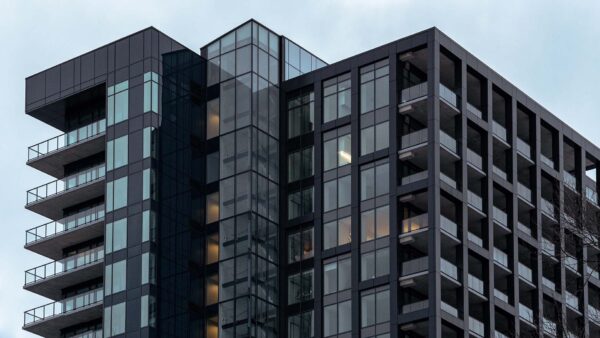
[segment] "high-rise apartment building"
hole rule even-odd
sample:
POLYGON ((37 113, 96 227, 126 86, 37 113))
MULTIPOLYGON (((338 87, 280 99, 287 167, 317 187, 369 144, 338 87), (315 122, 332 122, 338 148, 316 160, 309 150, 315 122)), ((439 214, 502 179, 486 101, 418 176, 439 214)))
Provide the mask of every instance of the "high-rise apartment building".
POLYGON ((598 232, 581 231, 589 220, 580 215, 600 213, 596 168, 600 161, 600 150, 434 27, 330 65, 286 38, 251 20, 201 48, 198 54, 151 27, 32 76, 26 79, 26 114, 60 130, 63 134, 30 147, 27 164, 53 177, 52 181, 27 191, 26 208, 51 220, 27 231, 25 248, 49 258, 52 262, 25 271, 25 289, 50 299, 50 303, 24 312, 24 329, 44 337, 68 338, 125 337, 378 337, 538 337, 600 336, 600 293, 598 232))

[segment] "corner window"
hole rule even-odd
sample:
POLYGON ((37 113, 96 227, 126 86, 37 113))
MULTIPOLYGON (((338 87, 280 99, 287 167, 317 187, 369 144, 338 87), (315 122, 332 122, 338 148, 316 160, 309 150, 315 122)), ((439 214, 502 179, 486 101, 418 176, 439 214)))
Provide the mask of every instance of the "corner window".
POLYGON ((158 89, 159 91, 158 82, 158 74, 153 72, 148 72, 144 74, 144 112, 152 111, 153 112, 158 113, 158 89))

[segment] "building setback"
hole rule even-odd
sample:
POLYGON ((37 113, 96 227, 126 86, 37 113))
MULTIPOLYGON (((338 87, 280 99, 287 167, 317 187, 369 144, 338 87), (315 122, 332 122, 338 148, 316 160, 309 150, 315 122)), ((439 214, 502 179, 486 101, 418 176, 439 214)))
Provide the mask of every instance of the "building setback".
POLYGON ((575 210, 596 216, 600 210, 597 189, 600 150, 434 27, 331 65, 252 19, 194 52, 151 27, 26 78, 26 113, 61 131, 61 135, 29 147, 27 164, 53 177, 51 182, 27 191, 26 209, 47 217, 49 222, 26 231, 26 249, 50 258, 51 262, 25 271, 25 289, 50 299, 51 303, 25 311, 23 329, 44 337, 291 337, 545 337, 600 336, 600 289, 597 232, 581 231, 588 220, 575 210))

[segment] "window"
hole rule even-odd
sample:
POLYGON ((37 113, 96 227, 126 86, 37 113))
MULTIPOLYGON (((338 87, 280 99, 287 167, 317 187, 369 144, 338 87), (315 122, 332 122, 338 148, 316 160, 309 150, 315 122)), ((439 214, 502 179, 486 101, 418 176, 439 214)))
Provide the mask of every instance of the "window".
POLYGON ((387 159, 373 164, 373 163, 361 166, 361 201, 362 201, 376 197, 389 193, 389 166, 387 159))
POLYGON ((350 205, 351 199, 351 177, 352 176, 349 175, 333 180, 324 183, 324 189, 323 187, 324 195, 324 210, 325 212, 344 207, 350 205))
POLYGON ((373 251, 365 252, 361 252, 361 281, 363 281, 379 277, 389 275, 389 247, 385 247, 373 251))
POLYGON ((370 326, 387 322, 390 320, 390 294, 388 285, 383 287, 362 292, 361 299, 361 328, 369 327, 370 326))
POLYGON ((219 289, 219 281, 218 274, 213 274, 215 275, 208 276, 206 279, 206 290, 205 305, 210 305, 218 303, 219 289))
POLYGON ((106 253, 116 252, 117 251, 126 248, 127 244, 127 217, 119 220, 106 224, 105 250, 106 253))
POLYGON ((323 334, 325 337, 335 335, 339 333, 349 332, 351 329, 352 314, 351 311, 351 300, 343 302, 326 306, 323 309, 323 334))
POLYGON ((104 289, 105 295, 108 295, 119 292, 124 291, 126 287, 126 260, 123 260, 112 264, 106 265, 105 270, 105 280, 104 289))
POLYGON ((126 206, 127 204, 127 191, 128 193, 127 184, 127 177, 123 177, 121 178, 107 183, 106 206, 106 211, 110 212, 126 206))
POLYGON ((288 263, 298 262, 305 259, 313 257, 314 251, 314 228, 304 230, 288 235, 288 263))
POLYGON ((307 188, 292 192, 288 195, 288 219, 293 219, 302 216, 310 214, 313 212, 313 187, 307 188))
POLYGON ((300 302, 307 301, 313 298, 313 269, 312 269, 288 276, 288 305, 295 304, 300 302))
POLYGON ((314 171, 313 164, 313 148, 312 146, 290 153, 288 156, 288 182, 292 182, 312 176, 314 171))
POLYGON ((327 80, 323 84, 323 122, 328 122, 351 114, 351 88, 350 73, 346 73, 335 78, 327 80))
POLYGON ((210 139, 218 136, 220 131, 220 125, 219 102, 219 98, 217 98, 207 102, 207 120, 206 124, 207 128, 207 134, 206 139, 210 139))
POLYGON ((314 337, 314 324, 313 317, 314 315, 313 310, 294 315, 293 315, 288 318, 288 338, 307 338, 314 337))
POLYGON ((143 131, 143 158, 155 157, 155 128, 153 127, 146 127, 143 131))
POLYGON ((365 242, 384 237, 389 235, 389 206, 385 205, 377 208, 361 212, 361 242, 365 242))
POLYGON ((338 246, 347 244, 351 242, 351 217, 347 217, 341 219, 326 223, 323 226, 323 238, 324 244, 323 246, 325 250, 338 246))
POLYGON ((235 80, 232 79, 226 82, 222 82, 220 86, 220 105, 219 109, 220 115, 220 133, 223 134, 233 131, 235 128, 235 80))
POLYGON ((107 91, 108 95, 107 100, 107 125, 112 125, 128 119, 128 81, 124 81, 112 86, 108 87, 107 91))
POLYGON ((213 192, 215 193, 208 194, 206 197, 206 224, 209 224, 215 222, 219 220, 219 192, 213 192))
POLYGON ((220 173, 219 172, 219 167, 220 163, 219 152, 212 152, 214 153, 207 154, 206 157, 206 184, 211 183, 217 181, 219 178, 220 173))
POLYGON ((155 283, 156 274, 155 257, 152 253, 147 252, 142 254, 142 270, 141 283, 144 284, 150 283, 153 284, 155 283))
POLYGON ((390 122, 386 121, 373 126, 366 127, 361 129, 361 155, 365 155, 373 152, 388 148, 389 146, 389 123, 390 122))
POLYGON ((145 295, 141 297, 141 319, 140 323, 141 323, 140 327, 147 327, 145 326, 155 327, 156 321, 156 302, 154 296, 145 295))
POLYGON ((331 259, 324 262, 323 271, 323 291, 325 295, 331 294, 336 292, 345 290, 351 288, 351 259, 349 255, 342 256, 331 259))
POLYGON ((126 303, 124 302, 111 306, 106 306, 104 312, 104 323, 103 327, 104 337, 110 337, 116 335, 125 333, 126 311, 126 303))
POLYGON ((360 69, 360 80, 361 84, 360 93, 360 100, 361 102, 360 109, 361 115, 389 105, 389 71, 388 60, 386 59, 364 67, 360 69))
POLYGON ((144 112, 152 111, 153 112, 158 113, 158 74, 152 72, 148 72, 144 74, 144 112))
POLYGON ((291 138, 308 133, 313 131, 314 125, 314 94, 312 91, 304 90, 288 101, 288 137, 291 138))
POLYGON ((152 210, 145 210, 142 214, 142 242, 150 241, 155 241, 156 237, 156 233, 155 214, 152 210))
POLYGON ((341 128, 335 131, 329 132, 324 135, 324 139, 326 140, 323 145, 323 170, 325 171, 346 165, 351 163, 351 141, 350 128, 348 127, 341 128), (329 138, 336 135, 336 134, 347 133, 346 135, 342 135, 332 139, 329 138))
POLYGON ((127 165, 128 161, 128 135, 126 135, 107 142, 107 156, 107 170, 111 170, 127 165))
POLYGON ((143 185, 142 198, 143 200, 150 199, 150 198, 155 199, 155 193, 156 191, 155 186, 155 182, 154 171, 150 169, 147 169, 143 170, 143 185))

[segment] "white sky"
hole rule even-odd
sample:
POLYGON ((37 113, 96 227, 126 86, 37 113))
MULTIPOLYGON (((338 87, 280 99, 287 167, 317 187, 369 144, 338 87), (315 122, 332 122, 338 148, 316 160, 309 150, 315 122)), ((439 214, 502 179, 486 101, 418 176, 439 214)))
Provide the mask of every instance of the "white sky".
POLYGON ((57 131, 24 114, 24 78, 54 65, 151 25, 190 48, 195 50, 235 26, 252 17, 279 33, 285 35, 330 63, 334 62, 435 25, 476 56, 593 142, 600 145, 599 79, 600 1, 488 0, 425 1, 421 0, 358 0, 200 1, 67 1, 63 0, 43 1, 0 0, 0 63, 4 80, 0 82, 0 115, 0 154, 3 161, 0 166, 0 198, 2 230, 0 237, 0 337, 33 337, 21 330, 23 311, 47 303, 47 299, 22 291, 25 270, 49 261, 23 249, 25 230, 44 223, 45 219, 23 209, 26 190, 51 181, 49 177, 25 166, 28 146, 57 135, 57 131))

